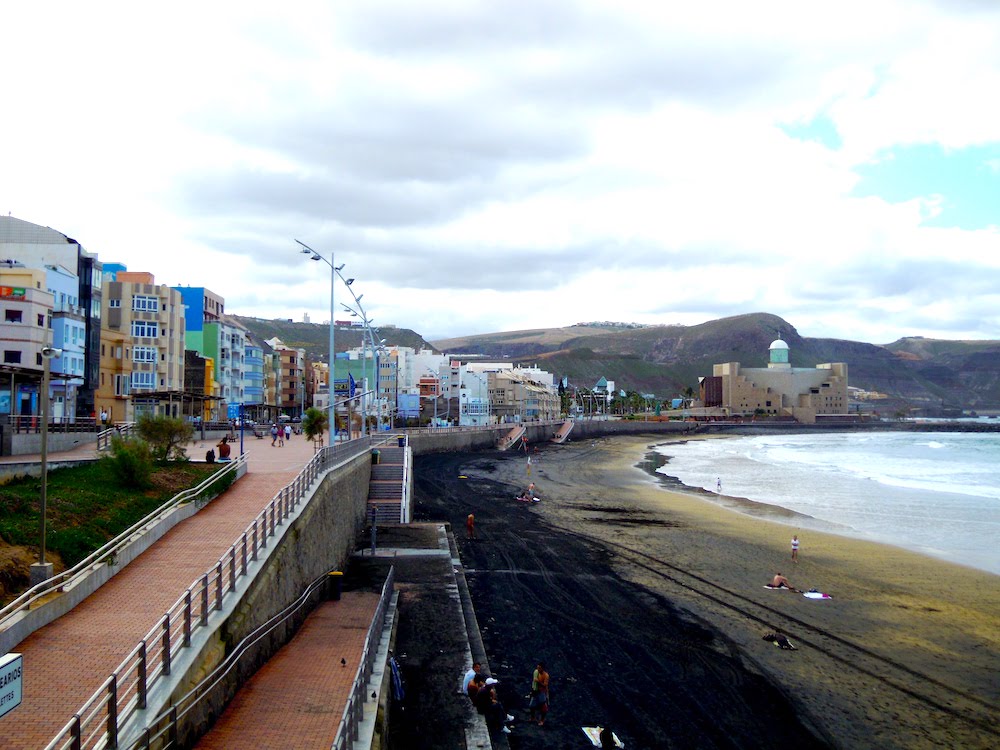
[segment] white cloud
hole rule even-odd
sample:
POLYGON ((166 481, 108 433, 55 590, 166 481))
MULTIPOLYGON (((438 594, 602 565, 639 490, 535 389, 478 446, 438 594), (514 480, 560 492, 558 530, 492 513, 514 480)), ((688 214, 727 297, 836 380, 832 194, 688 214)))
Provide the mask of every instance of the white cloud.
POLYGON ((347 263, 373 317, 434 337, 601 319, 688 323, 758 309, 781 315, 805 334, 883 342, 911 334, 1000 338, 995 301, 985 281, 997 281, 998 230, 940 230, 925 224, 948 203, 944 193, 896 203, 882 197, 854 198, 858 169, 903 144, 934 143, 950 149, 998 142, 1000 111, 989 105, 1000 86, 1000 17, 994 4, 850 0, 823 8, 790 0, 763 5, 744 3, 459 2, 332 4, 319 1, 284 4, 182 2, 160 12, 133 2, 19 4, 5 11, 5 110, 12 114, 0 121, 0 210, 68 233, 104 259, 151 271, 162 281, 207 286, 225 296, 230 312, 327 320, 330 274, 296 253, 295 236, 347 263), (826 118, 843 141, 838 148, 792 138, 780 126, 826 118))

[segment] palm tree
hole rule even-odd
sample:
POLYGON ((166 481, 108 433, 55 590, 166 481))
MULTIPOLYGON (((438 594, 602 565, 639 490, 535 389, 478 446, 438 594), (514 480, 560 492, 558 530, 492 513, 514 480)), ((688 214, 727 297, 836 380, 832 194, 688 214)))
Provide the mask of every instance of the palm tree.
POLYGON ((315 443, 318 439, 320 447, 322 444, 322 439, 324 431, 328 428, 328 418, 326 412, 312 407, 306 410, 302 423, 302 429, 307 439, 311 440, 315 443))

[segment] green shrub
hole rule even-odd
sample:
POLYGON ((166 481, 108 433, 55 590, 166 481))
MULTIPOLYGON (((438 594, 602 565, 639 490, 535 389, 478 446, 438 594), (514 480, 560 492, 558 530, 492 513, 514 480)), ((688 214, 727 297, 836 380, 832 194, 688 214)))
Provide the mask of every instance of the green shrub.
POLYGON ((152 416, 147 414, 140 417, 136 425, 137 430, 141 438, 149 444, 154 460, 160 463, 188 459, 183 447, 192 441, 194 433, 192 425, 182 419, 163 416, 152 416))
POLYGON ((150 480, 153 467, 153 458, 149 444, 138 438, 124 438, 120 436, 113 436, 109 455, 105 456, 100 459, 108 468, 110 472, 122 486, 131 488, 144 489, 151 486, 150 480))

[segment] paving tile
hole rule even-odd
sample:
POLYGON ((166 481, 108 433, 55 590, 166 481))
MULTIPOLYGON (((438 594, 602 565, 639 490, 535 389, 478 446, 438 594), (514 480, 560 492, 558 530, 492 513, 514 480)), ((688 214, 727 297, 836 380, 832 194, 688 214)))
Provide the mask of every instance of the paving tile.
MULTIPOLYGON (((289 484, 314 454, 313 445, 300 436, 293 436, 282 448, 270 446, 270 440, 245 440, 244 448, 249 455, 249 472, 226 492, 194 516, 177 525, 158 542, 69 613, 23 640, 14 650, 24 656, 23 704, 1 720, 4 750, 43 748, 150 630, 193 581, 212 567, 257 515, 283 487, 289 484)), ((216 441, 206 441, 188 449, 191 456, 202 455, 216 441)), ((238 440, 233 453, 240 453, 238 440)))
POLYGON ((378 605, 379 595, 367 592, 345 592, 340 601, 323 603, 310 615, 294 638, 262 667, 242 688, 227 707, 212 729, 196 746, 199 750, 229 750, 233 748, 320 750, 328 750, 332 745, 350 693, 367 632, 378 605))

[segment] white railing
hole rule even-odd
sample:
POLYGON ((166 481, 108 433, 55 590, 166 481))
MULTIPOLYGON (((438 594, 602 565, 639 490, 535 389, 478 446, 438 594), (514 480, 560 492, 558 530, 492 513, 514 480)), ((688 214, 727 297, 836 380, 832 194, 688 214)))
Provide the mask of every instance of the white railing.
POLYGON ((82 578, 90 573, 95 564, 111 561, 146 527, 155 523, 179 506, 195 499, 213 484, 228 474, 237 474, 246 461, 244 455, 228 464, 220 464, 220 469, 198 485, 183 491, 115 537, 76 565, 28 589, 0 610, 0 633, 6 630, 12 619, 21 612, 30 610, 36 602, 56 592, 61 592, 75 584, 82 578))
POLYGON ((253 562, 303 499, 316 477, 336 461, 365 453, 369 450, 369 440, 359 440, 317 452, 294 481, 278 493, 212 567, 190 585, 181 596, 46 747, 46 750, 80 750, 93 748, 118 747, 120 729, 137 710, 145 708, 149 692, 159 679, 171 675, 171 666, 180 649, 190 646, 193 628, 207 626, 210 612, 222 609, 225 597, 236 590, 237 580, 247 574, 249 564, 253 562))

